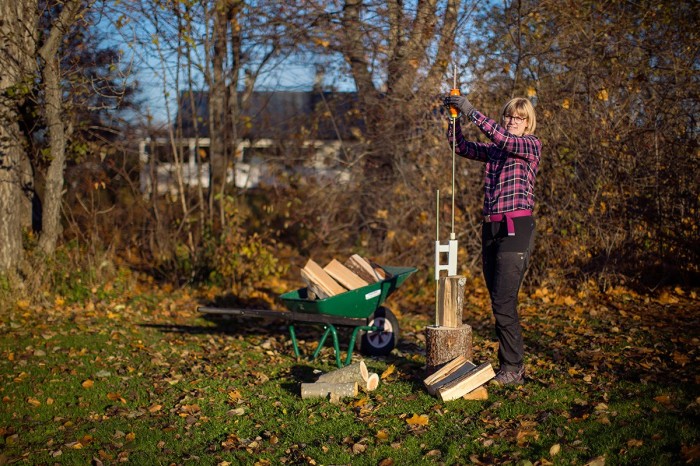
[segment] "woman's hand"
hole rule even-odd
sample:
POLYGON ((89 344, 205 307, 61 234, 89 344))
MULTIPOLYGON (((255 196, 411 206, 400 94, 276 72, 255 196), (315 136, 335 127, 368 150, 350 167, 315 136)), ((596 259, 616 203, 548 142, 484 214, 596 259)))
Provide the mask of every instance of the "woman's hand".
POLYGON ((453 107, 458 109, 461 113, 465 115, 469 115, 475 109, 466 96, 462 95, 448 95, 444 98, 443 102, 446 107, 453 107))

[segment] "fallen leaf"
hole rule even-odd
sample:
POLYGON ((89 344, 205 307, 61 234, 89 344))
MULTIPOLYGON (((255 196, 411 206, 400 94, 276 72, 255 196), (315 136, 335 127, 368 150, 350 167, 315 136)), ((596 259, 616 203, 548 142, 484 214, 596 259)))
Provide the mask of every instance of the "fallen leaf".
POLYGON ((555 444, 550 447, 549 454, 553 457, 560 453, 561 448, 560 445, 561 444, 555 444))
POLYGON ((410 418, 406 419, 407 424, 412 425, 428 425, 429 419, 428 415, 419 415, 415 414, 410 418))
POLYGON ((395 372, 395 365, 392 364, 387 367, 387 368, 381 375, 380 379, 384 380, 389 377, 389 376, 395 372))
POLYGON ((126 401, 120 394, 116 393, 108 393, 107 396, 108 399, 112 401, 120 401, 120 402, 125 404, 127 402, 126 401))
POLYGON ((41 402, 37 399, 32 397, 28 397, 27 400, 27 402, 31 405, 35 407, 39 407, 41 404, 41 402))
POLYGON ((353 408, 354 407, 362 407, 366 405, 369 400, 367 397, 363 397, 352 403, 353 408))
POLYGON ((386 429, 382 429, 377 432, 376 437, 379 440, 388 440, 389 436, 389 435, 386 429))
POLYGON ((150 413, 154 413, 159 411, 162 409, 162 405, 158 404, 157 404, 150 406, 148 410, 150 413))
POLYGON ((585 464, 584 466, 604 466, 605 464, 605 456, 599 456, 595 458, 594 458, 585 464))
POLYGON ((88 389, 93 387, 94 385, 94 381, 88 379, 84 381, 81 383, 82 387, 88 389))
POLYGON ((352 446, 352 451, 355 455, 363 453, 366 451, 367 447, 366 445, 359 443, 357 443, 352 446))

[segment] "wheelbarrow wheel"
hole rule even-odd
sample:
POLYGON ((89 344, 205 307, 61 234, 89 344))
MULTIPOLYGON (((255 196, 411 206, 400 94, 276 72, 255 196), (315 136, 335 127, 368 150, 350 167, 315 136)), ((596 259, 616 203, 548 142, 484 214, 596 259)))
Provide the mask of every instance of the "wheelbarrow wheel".
POLYGON ((397 319, 389 308, 381 306, 367 320, 367 326, 375 326, 381 329, 377 331, 361 331, 357 343, 357 349, 362 353, 369 356, 377 356, 389 354, 395 347, 399 339, 399 324, 397 319))

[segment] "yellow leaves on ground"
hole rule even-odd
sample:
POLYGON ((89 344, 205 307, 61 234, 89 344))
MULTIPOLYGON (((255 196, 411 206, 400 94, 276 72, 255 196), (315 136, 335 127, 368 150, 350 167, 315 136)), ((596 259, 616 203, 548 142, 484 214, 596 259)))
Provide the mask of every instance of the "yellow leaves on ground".
POLYGON ((520 427, 517 432, 516 437, 516 441, 519 446, 523 446, 531 440, 539 440, 539 433, 535 430, 538 424, 536 421, 525 420, 520 423, 520 427))
POLYGON ((41 402, 37 399, 33 397, 28 397, 27 399, 27 403, 28 403, 34 407, 38 407, 41 406, 41 402))
POLYGON ((94 381, 88 379, 84 381, 81 384, 83 388, 88 389, 92 388, 94 385, 94 381))
POLYGON ((233 390, 229 392, 228 393, 228 401, 231 402, 237 402, 242 399, 242 397, 241 393, 237 390, 233 390))
POLYGON ((28 300, 24 299, 21 299, 16 302, 16 307, 20 310, 24 311, 29 309, 30 305, 30 303, 28 300))
POLYGON ((385 429, 379 429, 381 430, 377 431, 376 437, 378 440, 385 441, 389 439, 389 434, 387 430, 385 429))
POLYGON ((577 304, 577 300, 573 297, 569 295, 562 295, 555 293, 551 291, 545 286, 536 289, 534 293, 532 293, 531 298, 535 299, 539 299, 545 303, 552 303, 556 305, 563 305, 567 306, 572 307, 577 304))
POLYGON ((570 107, 570 100, 568 99, 564 99, 561 105, 563 109, 569 109, 570 107))
POLYGON ((418 425, 423 426, 428 425, 429 421, 429 419, 428 415, 419 415, 415 414, 411 417, 406 419, 407 424, 412 425, 418 425))
POLYGON ((631 439, 627 441, 627 446, 631 448, 642 447, 644 442, 641 440, 635 439, 631 439))
POLYGON ((162 405, 158 404, 155 404, 148 408, 149 413, 153 414, 161 410, 162 409, 162 405))
POLYGON ((396 365, 392 364, 387 367, 387 369, 381 374, 380 378, 383 380, 385 380, 391 375, 395 372, 395 366, 396 365))
POLYGON ((107 398, 112 401, 119 401, 124 404, 126 404, 126 400, 118 393, 113 393, 111 392, 107 394, 107 398))
POLYGON ((681 353, 677 351, 675 351, 672 356, 674 361, 678 364, 683 367, 691 362, 691 358, 686 354, 681 353))
POLYGON ((561 448, 560 444, 555 444, 551 446, 549 452, 550 456, 553 457, 560 453, 561 449, 561 448))

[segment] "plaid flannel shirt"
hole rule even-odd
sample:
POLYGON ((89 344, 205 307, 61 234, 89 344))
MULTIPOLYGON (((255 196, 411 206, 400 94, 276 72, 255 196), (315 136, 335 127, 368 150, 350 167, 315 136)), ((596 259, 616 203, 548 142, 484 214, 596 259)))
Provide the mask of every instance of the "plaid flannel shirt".
MULTIPOLYGON (((460 121, 456 118, 456 144, 455 151, 457 155, 485 163, 484 182, 484 202, 483 211, 484 215, 500 214, 517 210, 534 210, 534 185, 540 159, 541 143, 535 135, 514 136, 493 120, 475 110, 467 116, 492 142, 482 143, 467 141, 462 134, 460 121)), ((451 118, 447 134, 450 148, 453 142, 453 126, 451 118)))

